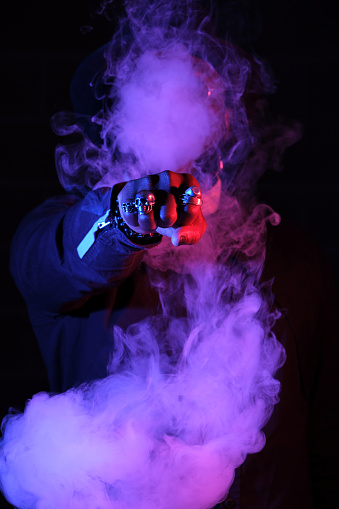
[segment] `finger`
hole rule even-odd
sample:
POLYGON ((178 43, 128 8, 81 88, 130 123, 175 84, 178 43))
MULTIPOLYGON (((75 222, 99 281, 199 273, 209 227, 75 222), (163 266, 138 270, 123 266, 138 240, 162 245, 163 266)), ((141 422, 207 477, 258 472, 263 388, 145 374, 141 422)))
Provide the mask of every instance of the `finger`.
POLYGON ((148 227, 155 228, 154 221, 149 222, 141 220, 141 227, 139 221, 138 207, 135 204, 136 198, 141 198, 147 197, 147 191, 143 191, 146 189, 151 189, 151 180, 147 177, 144 178, 132 180, 126 183, 118 195, 118 199, 120 212, 122 218, 130 228, 139 233, 144 233, 148 231, 148 227))
POLYGON ((138 215, 138 222, 139 226, 143 232, 151 232, 156 230, 157 224, 155 218, 154 208, 155 202, 155 197, 153 192, 146 190, 142 190, 137 193, 135 200, 135 205, 137 209, 138 215))
POLYGON ((201 193, 199 185, 196 179, 193 175, 184 173, 178 173, 169 171, 165 171, 158 174, 159 178, 157 185, 157 195, 156 193, 157 203, 156 209, 158 212, 157 223, 160 228, 168 228, 174 225, 179 226, 187 225, 193 222, 198 216, 200 211, 200 207, 196 205, 196 198, 192 193, 189 202, 183 203, 181 199, 189 189, 194 189, 201 199, 201 193))
POLYGON ((188 204, 184 205, 180 203, 179 202, 177 209, 177 219, 176 226, 181 227, 179 226, 184 226, 189 225, 196 221, 201 212, 201 208, 200 206, 188 204))
MULTIPOLYGON (((194 185, 185 188, 184 192, 179 195, 177 199, 178 201, 178 213, 177 226, 183 226, 191 224, 196 221, 196 220, 201 213, 202 198, 202 194, 199 185, 194 185)), ((187 185, 187 180, 190 184, 192 182, 192 178, 186 180, 186 187, 187 185)))
POLYGON ((159 213, 157 220, 158 226, 162 228, 169 228, 173 226, 177 221, 177 203, 174 195, 173 194, 157 192, 157 206, 159 213))
POLYGON ((131 229, 135 230, 139 226, 138 217, 138 212, 135 206, 135 197, 129 194, 124 197, 119 195, 118 197, 120 214, 122 218, 131 229))

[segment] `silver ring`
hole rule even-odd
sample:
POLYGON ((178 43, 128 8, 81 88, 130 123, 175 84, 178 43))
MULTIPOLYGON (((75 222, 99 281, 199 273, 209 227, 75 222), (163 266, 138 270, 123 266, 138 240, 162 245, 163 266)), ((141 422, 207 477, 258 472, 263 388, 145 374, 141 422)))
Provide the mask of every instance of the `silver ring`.
POLYGON ((125 202, 121 205, 123 212, 128 213, 134 213, 136 210, 134 202, 125 202))
POLYGON ((125 202, 121 205, 123 212, 128 213, 133 213, 137 212, 145 215, 149 214, 153 209, 155 202, 155 198, 154 193, 150 192, 144 197, 139 197, 135 198, 134 202, 125 202))
POLYGON ((202 199, 202 194, 200 188, 197 186, 191 186, 182 194, 179 197, 179 201, 184 205, 190 204, 191 205, 201 206, 203 202, 202 199))
POLYGON ((152 210, 155 203, 155 197, 153 193, 149 192, 146 197, 137 197, 134 202, 136 208, 139 214, 145 214, 143 215, 149 214, 152 210))

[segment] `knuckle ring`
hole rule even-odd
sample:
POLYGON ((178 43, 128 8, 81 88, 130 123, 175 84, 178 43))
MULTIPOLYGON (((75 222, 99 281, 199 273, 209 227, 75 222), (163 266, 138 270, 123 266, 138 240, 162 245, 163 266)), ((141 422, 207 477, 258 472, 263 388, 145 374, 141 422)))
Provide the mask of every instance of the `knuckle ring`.
POLYGON ((134 202, 125 202, 121 205, 123 212, 128 213, 133 213, 137 210, 136 209, 134 202))
POLYGON ((146 215, 150 213, 153 209, 153 207, 155 203, 155 197, 153 193, 149 192, 146 197, 137 197, 134 202, 134 205, 139 214, 144 215, 146 215))
POLYGON ((179 200, 181 204, 185 205, 189 204, 192 205, 201 206, 203 202, 202 199, 202 194, 200 188, 197 186, 190 186, 184 193, 184 194, 179 195, 179 200))

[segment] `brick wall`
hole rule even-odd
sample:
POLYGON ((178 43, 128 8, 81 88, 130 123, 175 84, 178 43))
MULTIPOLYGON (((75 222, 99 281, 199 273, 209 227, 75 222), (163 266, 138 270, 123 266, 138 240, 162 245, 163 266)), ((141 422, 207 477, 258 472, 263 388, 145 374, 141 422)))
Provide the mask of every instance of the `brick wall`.
MULTIPOLYGON (((85 56, 109 39, 110 24, 100 17, 95 19, 95 28, 85 36, 81 32, 80 27, 91 23, 92 4, 84 2, 61 1, 38 2, 33 5, 15 2, 3 16, 0 53, 2 77, 2 100, 0 117, 2 213, 0 246, 2 277, 1 307, 2 339, 0 363, 0 419, 11 406, 22 409, 26 400, 35 393, 48 388, 45 370, 29 322, 25 305, 8 272, 8 260, 10 241, 17 226, 26 213, 45 199, 61 191, 54 168, 54 147, 58 140, 49 127, 52 113, 70 108, 68 85, 75 69, 85 56), (81 9, 76 12, 76 5, 81 5, 81 9)), ((284 156, 284 173, 269 173, 261 181, 259 190, 261 198, 282 214, 313 234, 331 260, 337 282, 339 283, 338 196, 337 126, 338 118, 336 83, 334 69, 338 67, 338 49, 332 17, 324 2, 300 2, 297 11, 291 3, 280 1, 267 4, 254 1, 262 15, 261 34, 255 43, 256 51, 268 59, 280 84, 272 106, 286 117, 298 120, 303 124, 305 137, 284 156)), ((5 501, 0 502, 0 507, 9 507, 5 501)))

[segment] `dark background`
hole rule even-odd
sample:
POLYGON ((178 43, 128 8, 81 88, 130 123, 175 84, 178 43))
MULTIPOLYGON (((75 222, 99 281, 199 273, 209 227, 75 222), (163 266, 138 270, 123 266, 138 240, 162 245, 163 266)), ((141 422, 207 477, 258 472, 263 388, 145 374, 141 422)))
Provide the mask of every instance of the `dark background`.
MULTIPOLYGON (((12 2, 0 11, 1 37, 0 53, 1 67, 1 109, 0 113, 1 147, 1 296, 0 420, 11 406, 22 410, 27 399, 37 392, 48 389, 45 370, 28 319, 24 302, 13 282, 8 270, 9 248, 12 237, 20 221, 26 213, 47 198, 62 191, 57 179, 54 164, 54 147, 59 140, 50 129, 50 117, 56 112, 71 108, 68 89, 71 78, 78 64, 90 53, 110 39, 113 23, 95 12, 100 5, 100 1, 58 0, 39 0, 32 2, 12 2), (93 30, 83 30, 83 26, 92 26, 93 30)), ((271 101, 273 110, 281 114, 287 120, 296 120, 302 123, 304 132, 302 140, 288 150, 283 159, 284 171, 280 173, 267 172, 260 184, 260 197, 278 212, 312 234, 330 259, 339 287, 338 190, 338 130, 337 71, 339 62, 335 2, 314 0, 243 1, 220 2, 219 26, 237 26, 238 38, 244 41, 251 39, 254 49, 269 62, 280 86, 271 101), (230 4, 235 14, 231 16, 227 11, 230 4)), ((0 508, 10 506, 0 498, 0 508)), ((115 3, 117 14, 122 8, 115 3)))

